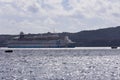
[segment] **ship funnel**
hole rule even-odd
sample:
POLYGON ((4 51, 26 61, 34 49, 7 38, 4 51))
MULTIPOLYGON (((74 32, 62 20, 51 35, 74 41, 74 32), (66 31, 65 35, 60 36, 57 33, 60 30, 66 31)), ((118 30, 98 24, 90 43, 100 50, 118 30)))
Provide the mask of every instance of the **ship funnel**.
POLYGON ((18 38, 23 39, 24 37, 24 33, 22 32, 20 32, 20 37, 18 38))

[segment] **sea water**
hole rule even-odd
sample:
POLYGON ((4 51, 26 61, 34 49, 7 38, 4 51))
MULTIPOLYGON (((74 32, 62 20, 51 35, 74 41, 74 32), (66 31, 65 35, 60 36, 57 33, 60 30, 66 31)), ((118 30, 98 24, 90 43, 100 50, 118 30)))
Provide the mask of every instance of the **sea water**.
POLYGON ((51 49, 46 48, 42 49, 9 49, 5 48, 7 49, 0 49, 0 80, 120 80, 120 49, 101 48, 71 48, 51 49), (10 53, 6 53, 5 50, 12 50, 14 51, 10 53))

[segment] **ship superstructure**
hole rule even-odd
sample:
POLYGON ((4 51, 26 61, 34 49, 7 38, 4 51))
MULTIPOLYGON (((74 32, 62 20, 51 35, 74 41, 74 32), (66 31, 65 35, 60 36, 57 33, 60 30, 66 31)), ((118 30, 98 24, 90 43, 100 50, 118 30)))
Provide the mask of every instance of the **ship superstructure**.
POLYGON ((64 36, 60 37, 59 35, 55 34, 50 34, 42 35, 42 34, 38 36, 28 36, 23 34, 25 33, 20 33, 19 37, 15 37, 12 39, 8 41, 7 47, 12 48, 54 48, 69 47, 74 47, 70 45, 74 43, 67 37, 69 36, 64 36))

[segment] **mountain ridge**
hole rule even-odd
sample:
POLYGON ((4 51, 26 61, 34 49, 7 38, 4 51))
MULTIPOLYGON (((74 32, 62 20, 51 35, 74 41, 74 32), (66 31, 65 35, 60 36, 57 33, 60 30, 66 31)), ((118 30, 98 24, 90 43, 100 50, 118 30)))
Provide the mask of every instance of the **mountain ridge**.
MULTIPOLYGON (((56 33, 61 36, 67 35, 65 36, 69 36, 69 37, 73 42, 77 42, 75 44, 76 47, 84 47, 82 46, 86 47, 90 46, 93 47, 91 46, 98 47, 113 46, 120 46, 120 26, 115 26, 117 27, 103 28, 104 29, 90 30, 82 31, 75 33, 66 32, 60 33, 56 33)), ((15 36, 17 35, 0 35, 0 46, 4 46, 6 45, 6 41, 10 39, 15 36)), ((37 35, 41 35, 39 34, 25 34, 30 36, 37 35)), ((45 34, 47 34, 46 32, 45 34)))

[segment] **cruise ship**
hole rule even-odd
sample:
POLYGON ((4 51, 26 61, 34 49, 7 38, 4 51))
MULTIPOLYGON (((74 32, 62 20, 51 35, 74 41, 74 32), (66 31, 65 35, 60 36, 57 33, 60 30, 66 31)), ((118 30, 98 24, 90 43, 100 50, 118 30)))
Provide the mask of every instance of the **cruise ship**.
POLYGON ((20 35, 9 40, 8 39, 7 46, 9 48, 63 48, 67 47, 65 48, 70 47, 75 47, 73 46, 74 42, 71 41, 68 36, 62 36, 62 37, 56 34, 53 34, 49 33, 45 35, 42 34, 38 36, 30 36, 26 35, 22 32, 21 31, 20 35))

